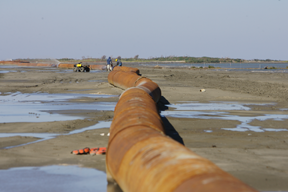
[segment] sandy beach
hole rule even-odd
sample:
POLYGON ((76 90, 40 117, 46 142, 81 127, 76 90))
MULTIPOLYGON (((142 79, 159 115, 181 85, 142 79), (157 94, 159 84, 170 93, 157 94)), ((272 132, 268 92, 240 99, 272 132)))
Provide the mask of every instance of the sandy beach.
MULTIPOLYGON (((264 72, 238 71, 230 71, 222 69, 202 69, 151 67, 136 66, 123 64, 127 66, 137 67, 140 71, 141 75, 149 78, 158 84, 162 92, 162 97, 158 106, 165 115, 164 124, 177 132, 187 148, 208 159, 225 171, 240 179, 245 183, 260 191, 288 191, 288 77, 288 73, 273 73, 272 69, 264 72), (194 106, 187 111, 198 112, 192 117, 182 108, 176 108, 188 106, 194 106), (185 112, 176 114, 177 110, 185 112), (201 88, 206 91, 200 92, 201 88), (167 111, 171 111, 170 115, 167 111)), ((19 119, 15 122, 0 121, 0 133, 51 133, 63 134, 54 138, 26 145, 20 145, 39 140, 37 137, 19 136, 0 138, 0 169, 5 169, 16 167, 54 165, 76 165, 105 171, 105 155, 93 156, 79 156, 70 154, 72 150, 88 147, 107 147, 109 128, 92 129, 75 134, 64 134, 76 130, 94 125, 100 122, 111 121, 113 117, 113 110, 89 109, 76 109, 46 110, 52 114, 59 114, 77 118, 72 120, 44 122, 23 122, 19 119), (22 146, 9 148, 18 145, 22 146), (99 135, 104 132, 104 136, 99 135)), ((85 73, 73 73, 71 69, 28 67, 20 67, 14 66, 8 69, 3 66, 0 68, 0 103, 5 104, 4 96, 8 96, 14 93, 29 94, 41 93, 58 94, 84 94, 80 98, 68 98, 68 102, 79 106, 97 103, 116 103, 123 90, 109 84, 107 80, 108 72, 104 71, 85 73), (85 94, 94 95, 108 95, 111 97, 86 97, 85 94)), ((5 114, 5 109, 1 108, 1 112, 5 114)), ((53 104, 53 100, 46 103, 53 104)))

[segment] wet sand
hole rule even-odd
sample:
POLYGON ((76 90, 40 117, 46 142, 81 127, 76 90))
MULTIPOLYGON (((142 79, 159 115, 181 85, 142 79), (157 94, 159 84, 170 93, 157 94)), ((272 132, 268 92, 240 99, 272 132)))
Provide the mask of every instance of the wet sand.
MULTIPOLYGON (((266 131, 262 132, 246 131, 245 132, 225 130, 221 128, 233 128, 240 124, 239 120, 191 118, 179 118, 167 116, 165 122, 179 133, 186 147, 217 164, 222 169, 230 173, 249 185, 261 191, 288 191, 288 131, 266 131), (212 130, 206 133, 205 130, 212 130)), ((236 110, 230 113, 239 117, 275 114, 288 115, 288 73, 256 72, 234 72, 222 70, 196 69, 148 68, 136 66, 142 75, 156 82, 161 88, 163 97, 158 107, 164 107, 162 103, 179 103, 183 101, 190 101, 203 103, 216 102, 238 102, 252 104, 267 103, 271 105, 251 105, 251 110, 247 111, 236 110), (200 89, 205 89, 205 92, 200 92, 200 89)), ((109 128, 101 128, 70 135, 61 135, 55 138, 32 144, 6 149, 5 147, 14 146, 37 140, 37 138, 29 137, 12 137, 0 138, 0 169, 5 169, 13 167, 30 166, 59 165, 64 164, 81 166, 105 171, 105 155, 99 156, 82 155, 78 156, 69 153, 73 150, 88 147, 98 147, 107 146, 108 137, 99 134, 109 132, 109 128)), ((108 72, 90 73, 74 73, 63 69, 41 68, 14 67, 8 69, 15 71, 8 73, 0 73, 0 89, 1 95, 18 92, 25 93, 43 92, 50 93, 108 94, 117 96, 109 98, 89 98, 85 97, 69 101, 79 104, 98 102, 117 102, 122 90, 109 84, 107 80, 108 72)), ((58 113, 82 117, 76 120, 49 122, 0 123, 0 133, 65 133, 96 124, 100 121, 111 121, 113 117, 113 111, 96 110, 73 110, 53 111, 58 113)), ((269 119, 264 121, 253 120, 250 125, 274 129, 288 129, 288 119, 278 120, 269 119)), ((4 67, 0 70, 7 71, 4 67)))

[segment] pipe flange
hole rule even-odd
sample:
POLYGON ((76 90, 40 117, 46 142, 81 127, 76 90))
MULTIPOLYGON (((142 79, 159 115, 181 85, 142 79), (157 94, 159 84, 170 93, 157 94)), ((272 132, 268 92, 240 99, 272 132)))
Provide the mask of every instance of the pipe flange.
MULTIPOLYGON (((120 99, 125 92, 131 89, 134 89, 138 87, 136 87, 130 87, 126 89, 120 94, 119 99, 120 99)), ((138 89, 139 89, 140 88, 138 88, 138 89)))
POLYGON ((143 78, 147 78, 144 76, 140 76, 134 83, 134 87, 137 87, 135 86, 138 81, 143 78))

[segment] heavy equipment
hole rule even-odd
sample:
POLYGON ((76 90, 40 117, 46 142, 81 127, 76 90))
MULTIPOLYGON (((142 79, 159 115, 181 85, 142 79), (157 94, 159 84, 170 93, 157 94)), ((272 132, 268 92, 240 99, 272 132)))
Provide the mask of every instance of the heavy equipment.
POLYGON ((77 63, 79 64, 75 64, 73 70, 75 72, 90 72, 90 65, 84 65, 81 63, 77 63))

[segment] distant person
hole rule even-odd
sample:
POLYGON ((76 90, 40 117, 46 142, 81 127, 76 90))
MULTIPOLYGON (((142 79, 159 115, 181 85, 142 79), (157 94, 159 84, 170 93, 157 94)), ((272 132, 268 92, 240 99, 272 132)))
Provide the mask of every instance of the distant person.
POLYGON ((116 65, 116 66, 120 66, 121 68, 122 64, 122 63, 120 59, 116 59, 115 61, 117 62, 116 65))
POLYGON ((111 57, 108 57, 107 62, 107 71, 112 71, 113 67, 113 65, 111 57))

